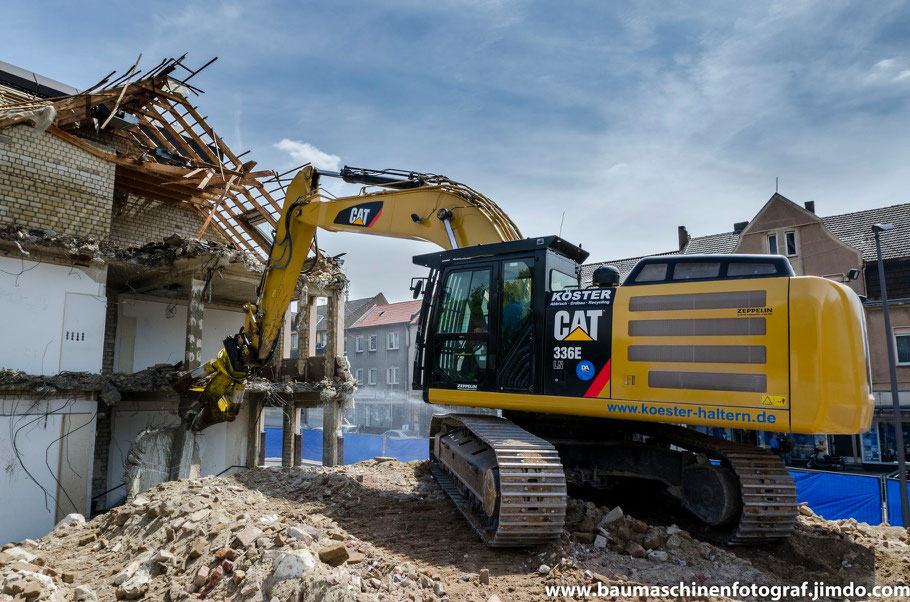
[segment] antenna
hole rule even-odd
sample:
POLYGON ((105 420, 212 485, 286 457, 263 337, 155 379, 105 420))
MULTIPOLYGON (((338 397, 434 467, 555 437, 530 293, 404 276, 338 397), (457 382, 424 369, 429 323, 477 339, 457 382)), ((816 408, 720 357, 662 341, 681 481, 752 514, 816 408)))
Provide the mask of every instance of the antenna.
POLYGON ((558 236, 562 237, 561 236, 561 233, 563 225, 565 214, 565 209, 562 213, 561 219, 558 236))

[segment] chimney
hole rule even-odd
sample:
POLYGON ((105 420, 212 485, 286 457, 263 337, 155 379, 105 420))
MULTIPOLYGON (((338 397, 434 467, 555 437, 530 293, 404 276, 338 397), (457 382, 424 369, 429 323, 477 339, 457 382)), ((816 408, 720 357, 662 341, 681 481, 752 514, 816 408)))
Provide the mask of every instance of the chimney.
POLYGON ((678 227, 678 237, 679 251, 683 251, 683 250, 691 238, 688 232, 686 227, 684 225, 678 227))
POLYGON ((804 203, 804 205, 805 209, 814 214, 815 214, 815 204, 814 200, 812 201, 808 201, 804 203))
POLYGON ((739 234, 748 226, 749 222, 747 221, 742 221, 744 222, 740 222, 734 223, 733 227, 733 231, 735 234, 739 234))

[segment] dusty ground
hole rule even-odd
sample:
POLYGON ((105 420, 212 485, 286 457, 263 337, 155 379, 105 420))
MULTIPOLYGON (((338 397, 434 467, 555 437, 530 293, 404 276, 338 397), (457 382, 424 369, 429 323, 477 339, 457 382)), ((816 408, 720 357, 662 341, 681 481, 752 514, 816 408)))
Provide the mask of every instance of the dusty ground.
MULTIPOLYGON (((166 483, 87 523, 60 526, 41 540, 7 544, 0 556, 1 602, 13 596, 63 600, 142 598, 146 600, 416 600, 546 600, 545 585, 704 584, 798 584, 804 582, 875 584, 910 584, 910 541, 906 529, 870 526, 849 521, 827 522, 805 510, 795 534, 785 543, 750 549, 722 549, 697 539, 674 524, 659 524, 643 509, 638 516, 651 519, 650 524, 613 508, 575 499, 570 502, 567 531, 559 542, 529 550, 491 550, 483 546, 429 476, 426 462, 370 461, 342 468, 264 469, 244 471, 232 477, 166 483)), ((617 599, 638 600, 637 595, 617 599)))

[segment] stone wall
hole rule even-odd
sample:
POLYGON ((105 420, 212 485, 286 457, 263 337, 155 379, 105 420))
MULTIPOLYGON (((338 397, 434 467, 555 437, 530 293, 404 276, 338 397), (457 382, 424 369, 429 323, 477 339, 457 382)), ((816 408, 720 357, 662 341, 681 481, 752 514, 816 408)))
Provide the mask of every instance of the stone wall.
POLYGON ((55 136, 26 125, 20 125, 0 130, 0 223, 20 225, 54 231, 58 234, 98 238, 109 236, 113 198, 115 166, 55 136))
MULTIPOLYGON (((205 221, 204 216, 195 210, 130 194, 115 201, 110 229, 110 239, 112 243, 123 246, 138 245, 160 240, 175 234, 185 238, 195 238, 205 221)), ((226 243, 226 241, 211 222, 202 239, 226 243)))

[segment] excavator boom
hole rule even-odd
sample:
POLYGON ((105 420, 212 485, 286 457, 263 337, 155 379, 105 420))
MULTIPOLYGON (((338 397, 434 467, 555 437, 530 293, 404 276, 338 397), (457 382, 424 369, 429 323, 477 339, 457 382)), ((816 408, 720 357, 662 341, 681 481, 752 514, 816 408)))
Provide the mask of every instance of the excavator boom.
POLYGON ((518 227, 496 203, 469 187, 439 175, 397 170, 370 170, 345 166, 340 172, 321 171, 306 165, 295 177, 289 186, 277 225, 274 240, 257 293, 257 301, 244 306, 245 324, 239 333, 225 339, 225 348, 217 357, 189 374, 177 387, 186 388, 200 379, 206 379, 206 385, 195 407, 184 417, 197 431, 212 424, 233 419, 240 407, 245 379, 250 372, 267 364, 275 349, 284 318, 310 250, 319 253, 314 244, 318 229, 432 242, 444 249, 448 249, 522 239, 518 227), (334 198, 320 190, 320 177, 338 177, 349 183, 365 185, 360 195, 334 198), (368 193, 368 187, 380 187, 368 193))

